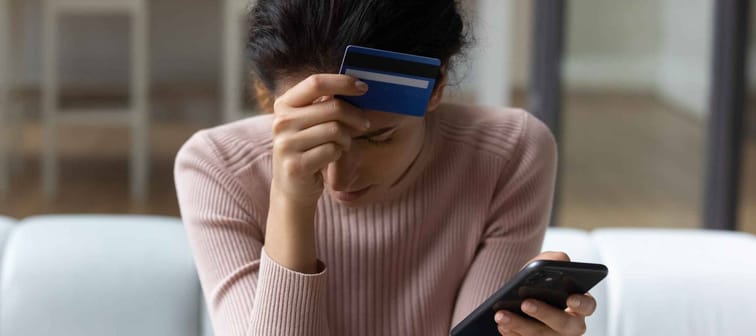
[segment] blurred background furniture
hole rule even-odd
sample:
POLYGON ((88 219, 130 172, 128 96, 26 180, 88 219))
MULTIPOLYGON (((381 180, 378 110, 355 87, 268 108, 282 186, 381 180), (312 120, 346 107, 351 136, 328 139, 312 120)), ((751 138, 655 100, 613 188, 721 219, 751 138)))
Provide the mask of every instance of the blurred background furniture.
MULTIPOLYGON (((557 195, 563 195, 553 210, 559 226, 587 229, 630 226, 692 228, 728 223, 734 229, 756 233, 756 132, 745 143, 739 220, 703 220, 705 205, 707 164, 710 150, 724 151, 728 146, 707 145, 714 115, 708 101, 713 80, 711 69, 715 22, 735 22, 731 20, 715 20, 713 8, 726 1, 696 0, 672 0, 635 2, 595 0, 568 2, 562 0, 516 1, 461 1, 474 43, 456 61, 446 97, 453 103, 485 103, 478 88, 484 76, 501 77, 496 85, 510 84, 510 90, 490 89, 494 96, 504 100, 511 91, 511 104, 542 116, 548 109, 556 119, 562 118, 560 138, 562 177, 557 195), (555 55, 554 46, 562 39, 564 55, 555 55), (559 104, 557 92, 563 88, 564 100, 559 104), (489 60, 479 58, 478 47, 489 60), (493 20, 493 29, 482 23, 493 20), (479 69, 489 70, 478 76, 479 69)), ((49 213, 145 213, 178 216, 171 166, 177 150, 195 131, 248 115, 243 54, 245 1, 181 0, 149 1, 151 97, 150 108, 150 200, 145 206, 130 199, 135 179, 129 179, 129 161, 133 163, 129 129, 99 122, 62 128, 54 143, 60 192, 52 202, 42 193, 40 153, 52 150, 39 141, 44 120, 40 111, 42 50, 42 0, 6 0, 12 5, 15 93, 25 125, 20 138, 26 142, 10 146, 23 156, 10 161, 27 163, 12 176, 13 193, 7 202, 0 202, 0 212, 20 217, 49 213), (224 108, 224 100, 237 105, 241 108, 224 108), (230 111, 241 111, 237 117, 226 117, 230 111), (237 52, 223 51, 234 45, 237 52), (224 60, 230 55, 239 62, 224 60)), ((65 17, 59 26, 61 47, 57 52, 63 110, 74 104, 93 106, 107 98, 120 101, 114 107, 125 106, 130 78, 129 22, 123 14, 65 17)), ((748 93, 751 124, 756 126, 756 86, 750 84, 748 93)), ((749 83, 756 83, 756 71, 750 68, 732 73, 747 73, 749 83)), ((746 47, 756 56, 756 39, 749 39, 746 47)), ((751 16, 756 16, 756 6, 751 6, 751 16)))
POLYGON ((603 261, 613 268, 609 276, 609 288, 608 326, 612 335, 746 335, 754 333, 753 316, 756 316, 756 305, 752 304, 756 298, 756 292, 752 285, 756 279, 756 240, 753 235, 725 231, 679 230, 606 229, 594 231, 592 235, 603 261))
POLYGON ((130 179, 130 192, 133 200, 140 203, 145 201, 147 194, 149 158, 149 139, 148 83, 149 79, 148 60, 148 8, 146 0, 43 0, 43 24, 42 101, 42 116, 44 127, 42 158, 41 156, 43 191, 48 198, 54 197, 58 190, 58 162, 56 142, 59 136, 59 126, 77 124, 129 126, 131 130, 130 179), (60 18, 65 15, 97 15, 115 13, 129 15, 131 26, 130 35, 130 61, 129 106, 122 109, 62 109, 60 102, 59 57, 60 43, 59 28, 60 18))
POLYGON ((575 260, 604 263, 610 269, 607 279, 592 292, 600 304, 595 314, 588 319, 589 335, 746 335, 755 332, 749 316, 756 316, 756 305, 743 304, 756 299, 756 293, 748 283, 756 280, 756 262, 752 257, 756 251, 756 237, 750 234, 724 231, 705 230, 620 228, 598 229, 591 232, 564 228, 549 228, 543 250, 564 250, 575 260))
POLYGON ((246 115, 254 114, 254 111, 245 111, 245 105, 242 100, 243 92, 251 89, 243 85, 249 74, 244 57, 246 29, 246 14, 257 0, 223 0, 222 18, 223 26, 223 50, 222 73, 222 85, 221 89, 222 101, 223 121, 227 123, 241 119, 246 115))
MULTIPOLYGON (((170 217, 95 215, 33 216, 17 222, 0 216, 0 335, 75 335, 80 336, 119 335, 194 336, 212 334, 191 254, 181 221, 170 217)), ((641 335, 753 335, 752 317, 756 315, 756 293, 753 289, 756 278, 756 237, 747 233, 704 230, 669 229, 600 229, 592 231, 563 228, 548 228, 543 250, 565 251, 576 261, 605 263, 610 271, 607 280, 590 292, 600 303, 598 311, 588 321, 588 335, 628 336, 641 335)))
POLYGON ((11 140, 9 136, 10 130, 10 83, 11 79, 10 72, 10 42, 10 25, 9 4, 7 0, 0 0, 0 197, 8 190, 10 182, 10 160, 11 140))
POLYGON ((44 216, 29 218, 17 224, 10 224, 8 219, 0 219, 0 243, 10 236, 3 245, 4 257, 1 281, 0 335, 62 335, 125 335, 200 336, 207 327, 203 314, 201 292, 193 262, 180 220, 166 217, 114 216, 44 216))
POLYGON ((21 158, 23 131, 23 120, 21 114, 20 102, 16 98, 16 81, 14 68, 15 62, 14 53, 15 41, 14 36, 20 32, 13 29, 13 18, 10 0, 0 0, 0 197, 7 196, 11 186, 12 177, 23 167, 21 158))

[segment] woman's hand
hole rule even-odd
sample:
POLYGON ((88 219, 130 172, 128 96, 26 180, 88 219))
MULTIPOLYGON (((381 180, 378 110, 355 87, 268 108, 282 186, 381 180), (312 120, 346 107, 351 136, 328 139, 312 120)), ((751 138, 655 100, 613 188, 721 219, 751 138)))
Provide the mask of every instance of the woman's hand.
MULTIPOLYGON (((573 295, 568 298, 567 303, 568 308, 564 310, 559 309, 540 301, 531 299, 525 300, 521 307, 522 311, 539 321, 530 320, 506 311, 500 311, 494 316, 498 327, 499 333, 504 336, 555 335, 583 335, 586 330, 585 318, 593 313, 596 308, 596 300, 589 295, 573 295)), ((569 257, 565 253, 559 252, 543 252, 532 260, 547 260, 570 261, 569 257)))
POLYGON ((273 175, 270 194, 270 203, 265 233, 265 250, 272 259, 288 269, 305 273, 318 273, 314 229, 314 217, 318 201, 324 189, 321 171, 330 163, 339 159, 344 151, 349 150, 354 132, 365 132, 370 127, 361 110, 339 99, 333 99, 334 95, 360 96, 367 91, 367 85, 349 76, 324 74, 311 76, 291 88, 274 102, 273 143, 273 175))
POLYGON ((286 199, 305 206, 311 206, 316 204, 324 189, 321 171, 330 163, 339 159, 344 151, 349 150, 353 136, 368 130, 369 124, 361 109, 339 99, 333 99, 334 95, 358 96, 367 92, 367 84, 356 79, 345 75, 320 74, 311 76, 295 85, 274 102, 273 142, 273 178, 271 191, 286 199))

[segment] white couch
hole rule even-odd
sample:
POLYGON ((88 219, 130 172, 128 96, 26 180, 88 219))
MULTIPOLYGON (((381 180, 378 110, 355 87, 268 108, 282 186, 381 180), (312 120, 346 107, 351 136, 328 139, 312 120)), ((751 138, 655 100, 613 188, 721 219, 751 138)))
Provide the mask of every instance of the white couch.
MULTIPOLYGON (((164 217, 126 216, 85 216, 48 216, 32 217, 19 222, 0 216, 0 335, 47 336, 141 335, 172 336, 212 335, 193 264, 180 219, 164 217)), ((573 229, 555 228, 548 231, 543 250, 564 250, 576 261, 599 262, 606 264, 610 271, 609 278, 591 292, 600 302, 600 309, 589 320, 589 335, 756 335, 756 238, 750 234, 696 230, 628 229, 602 229, 589 232, 573 229)))
POLYGON ((0 235, 5 234, 2 263, 0 278, 0 335, 36 336, 49 335, 69 336, 121 335, 190 336, 211 335, 202 331, 210 328, 204 317, 199 284, 188 245, 180 221, 174 218, 133 216, 44 216, 29 218, 17 223, 0 219, 0 235))

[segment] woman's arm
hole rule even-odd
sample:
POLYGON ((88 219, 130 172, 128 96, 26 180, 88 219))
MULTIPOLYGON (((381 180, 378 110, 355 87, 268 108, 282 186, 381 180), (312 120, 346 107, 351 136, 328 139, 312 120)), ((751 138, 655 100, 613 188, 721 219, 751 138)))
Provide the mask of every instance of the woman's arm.
POLYGON ((272 191, 270 199, 270 207, 267 222, 267 228, 265 236, 266 241, 265 248, 269 256, 283 266, 292 270, 304 273, 318 273, 315 245, 314 226, 315 206, 308 205, 302 206, 272 191))
MULTIPOLYGON (((514 155, 509 161, 511 168, 504 170, 493 199, 484 238, 459 292, 453 318, 455 324, 469 313, 507 281, 524 265, 539 252, 550 217, 553 197, 557 161, 556 144, 547 127, 529 114, 523 127, 523 132, 514 155)), ((508 312, 500 311, 494 316, 501 335, 527 336, 532 335, 581 335, 585 330, 585 318, 595 310, 596 302, 592 297, 585 295, 572 295, 566 303, 569 309, 561 310, 535 300, 526 300, 521 309, 538 321, 529 320, 508 312)), ((570 260, 564 253, 547 252, 539 255, 536 259, 570 260)))
POLYGON ((458 323, 516 273, 529 260, 539 253, 550 217, 553 197, 557 161, 556 144, 548 128, 531 115, 524 115, 523 127, 516 148, 500 176, 490 207, 486 227, 475 257, 460 288, 453 314, 453 324, 458 323))
POLYGON ((327 320, 325 309, 326 271, 314 274, 307 274, 291 270, 270 259, 263 247, 265 228, 257 219, 264 217, 263 209, 258 208, 252 199, 258 199, 245 190, 235 176, 226 167, 230 166, 218 153, 214 138, 204 130, 195 135, 183 147, 176 158, 175 175, 177 192, 181 213, 214 330, 216 335, 328 335, 327 320))
POLYGON ((339 157, 341 149, 348 148, 351 137, 344 133, 344 124, 362 128, 365 122, 357 111, 348 111, 349 107, 336 101, 312 103, 321 94, 355 94, 361 92, 354 79, 346 76, 326 75, 325 78, 313 77, 290 90, 277 102, 276 120, 274 124, 273 173, 267 222, 265 228, 257 220, 264 217, 235 176, 226 168, 232 165, 217 154, 221 152, 207 132, 200 132, 187 142, 177 156, 175 171, 176 186, 182 215, 215 331, 219 335, 328 335, 325 301, 325 266, 317 261, 315 252, 314 225, 315 206, 323 190, 320 168, 339 157))

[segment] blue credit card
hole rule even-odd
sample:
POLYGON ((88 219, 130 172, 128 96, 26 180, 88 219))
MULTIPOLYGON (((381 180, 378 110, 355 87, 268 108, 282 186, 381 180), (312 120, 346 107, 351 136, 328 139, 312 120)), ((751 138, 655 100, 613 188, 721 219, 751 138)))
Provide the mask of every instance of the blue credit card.
POLYGON ((339 73, 349 75, 360 79, 370 85, 367 93, 361 96, 337 96, 363 109, 397 113, 414 116, 424 116, 440 72, 441 61, 439 59, 350 45, 346 50, 339 73))

